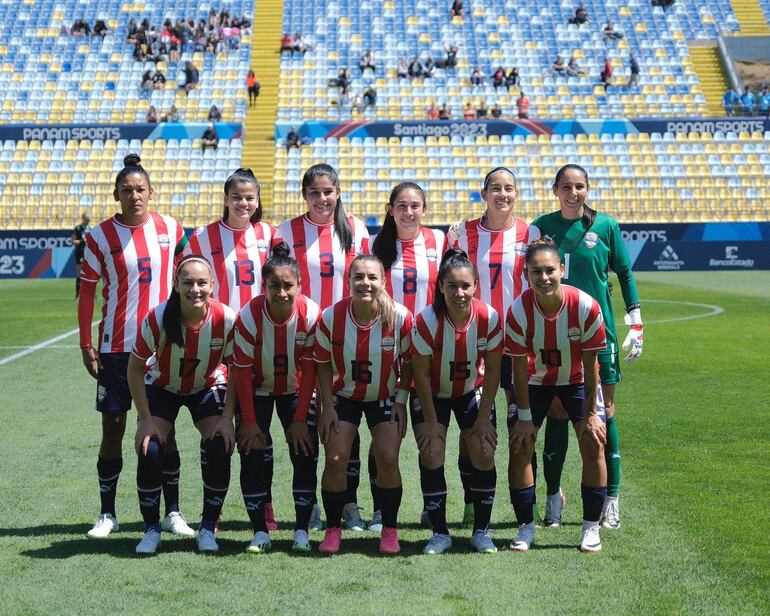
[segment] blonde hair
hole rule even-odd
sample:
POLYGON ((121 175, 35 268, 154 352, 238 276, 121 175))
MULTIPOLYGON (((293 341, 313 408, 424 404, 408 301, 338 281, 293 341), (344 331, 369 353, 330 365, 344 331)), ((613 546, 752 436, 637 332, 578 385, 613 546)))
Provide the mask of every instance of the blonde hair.
POLYGON ((379 290, 375 300, 378 307, 381 319, 385 328, 392 329, 395 322, 395 305, 385 286, 385 276, 384 267, 379 258, 374 255, 358 255, 351 263, 349 271, 350 273, 357 262, 369 262, 376 263, 379 267, 383 283, 379 290))

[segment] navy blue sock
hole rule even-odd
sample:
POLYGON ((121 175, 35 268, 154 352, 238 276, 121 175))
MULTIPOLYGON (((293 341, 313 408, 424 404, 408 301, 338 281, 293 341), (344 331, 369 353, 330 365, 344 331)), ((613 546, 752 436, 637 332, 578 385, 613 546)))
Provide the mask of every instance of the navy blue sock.
POLYGON ((581 492, 583 504, 583 520, 591 522, 598 522, 601 516, 602 507, 607 496, 607 486, 597 487, 592 487, 581 484, 581 492))
POLYGON ((383 527, 392 528, 396 528, 397 524, 397 519, 398 513, 402 499, 403 491, 402 486, 394 488, 384 488, 377 486, 377 490, 379 493, 379 499, 382 509, 382 513, 383 527))
POLYGON ((428 469, 421 464, 419 465, 422 495, 423 493, 424 508, 428 513, 434 533, 445 534, 449 534, 446 518, 446 509, 447 489, 445 477, 445 470, 443 465, 435 469, 428 469))
POLYGON ((265 482, 267 493, 267 502, 272 503, 272 489, 274 469, 274 456, 273 441, 269 431, 267 434, 267 445, 264 451, 264 470, 265 482))
POLYGON ((373 511, 381 510, 381 504, 379 501, 379 493, 376 487, 377 470, 375 457, 370 451, 368 458, 368 469, 371 493, 372 493, 373 505, 373 511))
POLYGON ((160 498, 162 490, 162 474, 163 446, 157 439, 153 438, 149 442, 146 455, 139 454, 137 469, 137 489, 140 511, 145 524, 145 531, 157 528, 159 531, 160 513, 160 498))
POLYGON ((352 445, 347 467, 347 490, 346 503, 357 503, 357 491, 359 486, 361 465, 360 454, 360 437, 357 431, 352 445))
POLYGON ((472 467, 471 482, 471 490, 474 501, 474 530, 486 530, 489 525, 493 506, 496 488, 496 469, 482 470, 472 467))
POLYGON ((346 490, 338 492, 333 492, 322 489, 321 494, 328 528, 341 528, 341 522, 342 512, 348 494, 346 490))
POLYGON ((164 456, 162 467, 162 482, 163 494, 165 505, 165 514, 179 511, 179 490, 180 468, 181 465, 179 452, 175 451, 164 456))
POLYGON ((115 517, 115 499, 118 480, 123 466, 123 462, 122 458, 114 459, 104 459, 98 456, 97 465, 97 472, 99 485, 101 505, 101 513, 105 514, 108 513, 115 517))
POLYGON ((241 461, 240 482, 244 503, 254 532, 267 531, 265 517, 265 511, 264 507, 267 495, 264 473, 264 455, 262 450, 251 450, 249 454, 240 456, 241 461))
POLYGON ((468 504, 473 502, 473 498, 471 490, 471 484, 472 464, 470 458, 465 456, 459 455, 458 458, 458 467, 463 488, 464 494, 464 503, 468 504))
POLYGON ((228 490, 230 479, 230 455, 226 452, 224 439, 218 435, 213 438, 205 441, 204 445, 206 460, 206 465, 202 467, 203 484, 203 495, 204 499, 201 527, 213 529, 220 514, 228 490))
POLYGON ((533 508, 533 503, 535 491, 535 485, 519 489, 510 488, 510 496, 518 524, 522 525, 530 523, 534 521, 533 508))

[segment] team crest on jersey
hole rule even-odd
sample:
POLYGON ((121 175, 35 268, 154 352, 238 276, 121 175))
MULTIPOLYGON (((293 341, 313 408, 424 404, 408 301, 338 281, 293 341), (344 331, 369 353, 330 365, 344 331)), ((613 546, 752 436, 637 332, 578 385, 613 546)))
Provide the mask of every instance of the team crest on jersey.
POLYGON ((391 337, 382 337, 381 348, 386 352, 392 352, 395 348, 395 338, 391 337))
POLYGON ((263 252, 267 251, 268 246, 266 241, 263 239, 258 239, 256 244, 257 246, 258 251, 263 252))
POLYGON ((304 346, 306 341, 307 335, 305 332, 297 332, 295 336, 295 345, 300 346, 304 346))
POLYGON ((160 234, 158 237, 158 244, 163 248, 167 248, 169 247, 171 242, 167 234, 160 234))
POLYGON ((222 338, 211 338, 210 348, 215 349, 222 349, 224 346, 224 339, 222 338))
POLYGON ((434 262, 438 261, 438 255, 436 250, 432 249, 428 249, 426 252, 426 256, 427 260, 434 262))
POLYGON ((486 337, 482 337, 477 339, 477 349, 480 350, 485 350, 487 346, 488 342, 488 341, 486 337))
POLYGON ((598 242, 598 235, 594 232, 587 232, 585 236, 584 241, 585 245, 589 248, 594 248, 598 242))
POLYGON ((515 246, 514 250, 517 255, 519 256, 523 256, 526 254, 527 246, 526 244, 522 242, 518 242, 515 246))
POLYGON ((580 340, 581 336, 581 332, 579 328, 575 327, 571 328, 569 328, 568 333, 568 337, 570 341, 576 341, 580 340))

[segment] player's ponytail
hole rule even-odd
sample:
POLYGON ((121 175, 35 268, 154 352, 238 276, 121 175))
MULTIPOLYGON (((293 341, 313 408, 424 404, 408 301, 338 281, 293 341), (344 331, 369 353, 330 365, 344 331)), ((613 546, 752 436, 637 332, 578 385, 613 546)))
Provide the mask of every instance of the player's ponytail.
POLYGON ((478 272, 476 267, 464 251, 454 248, 450 248, 443 256, 439 266, 432 306, 435 314, 438 316, 445 314, 447 309, 445 297, 440 286, 450 271, 456 268, 468 268, 473 272, 474 280, 478 283, 478 272))
MULTIPOLYGON (((587 186, 589 182, 588 172, 581 166, 577 164, 571 163, 563 166, 558 170, 553 183, 554 188, 557 187, 564 173, 569 170, 574 170, 583 173, 587 186)), ((587 230, 592 226, 596 218, 596 211, 585 203, 584 202, 582 219, 584 227, 587 230)))
MULTIPOLYGON (((181 299, 179 294, 174 285, 171 291, 164 310, 162 320, 162 327, 165 338, 168 342, 184 348, 184 340, 181 309, 181 299)), ((211 269, 211 267, 207 259, 201 255, 197 254, 191 254, 185 256, 177 263, 174 278, 175 284, 185 264, 192 261, 202 262, 211 269)))
POLYGON ((262 268, 261 273, 263 281, 266 281, 268 277, 274 273, 277 268, 284 267, 288 267, 292 270, 296 277, 298 282, 300 282, 300 274, 298 264, 296 260, 290 256, 290 248, 286 242, 282 241, 273 248, 270 258, 266 261, 262 268))
MULTIPOLYGON (((349 252, 353 243, 352 231, 342 204, 341 197, 338 196, 337 202, 335 207, 334 218, 335 232, 345 253, 349 252)), ((323 163, 312 165, 305 173, 302 180, 302 192, 304 196, 316 178, 324 176, 328 177, 336 188, 339 196, 340 185, 338 174, 330 165, 323 163)))
POLYGON ((115 189, 117 190, 120 182, 129 175, 134 174, 142 174, 147 180, 148 186, 152 186, 149 175, 145 169, 141 165, 140 155, 131 153, 125 156, 123 161, 124 166, 118 173, 115 180, 115 189))
MULTIPOLYGON (((250 222, 254 224, 261 221, 263 213, 261 199, 261 190, 259 182, 250 168, 239 168, 226 179, 224 186, 224 191, 225 197, 239 184, 249 184, 256 187, 257 199, 257 208, 250 218, 250 222)), ((228 218, 229 208, 225 205, 222 220, 226 222, 228 218)))
POLYGON ((383 264, 375 255, 359 255, 352 260, 349 271, 352 271, 354 265, 358 262, 370 262, 375 263, 380 267, 382 283, 375 300, 378 307, 381 320, 385 329, 391 329, 395 321, 395 305, 385 286, 385 276, 383 264))
MULTIPOLYGON (((395 261, 397 257, 397 249, 396 244, 398 237, 397 232, 397 228, 394 217, 388 210, 386 212, 381 230, 377 235, 371 248, 371 252, 380 259, 385 269, 389 269, 395 261)), ((424 209, 426 201, 425 194, 422 188, 417 184, 413 182, 402 182, 393 188, 390 194, 389 201, 389 209, 393 208, 394 204, 400 193, 406 190, 415 190, 421 195, 424 209)))

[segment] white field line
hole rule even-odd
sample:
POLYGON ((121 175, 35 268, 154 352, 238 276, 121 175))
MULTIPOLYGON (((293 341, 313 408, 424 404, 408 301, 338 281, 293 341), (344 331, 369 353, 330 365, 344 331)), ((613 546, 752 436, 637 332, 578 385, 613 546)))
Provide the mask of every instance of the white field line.
POLYGON ((651 303, 677 304, 698 307, 707 309, 709 311, 704 313, 667 319, 644 321, 645 324, 659 324, 677 322, 708 317, 715 316, 724 313, 724 309, 720 306, 701 303, 690 302, 671 300, 657 300, 647 299, 642 301, 644 304, 651 303))
POLYGON ((8 364, 37 351, 47 348, 78 348, 77 345, 65 345, 57 346, 57 343, 78 333, 80 329, 77 328, 54 337, 46 341, 27 347, 0 347, 2 349, 21 348, 22 350, 7 357, 0 359, 0 366, 8 364))

